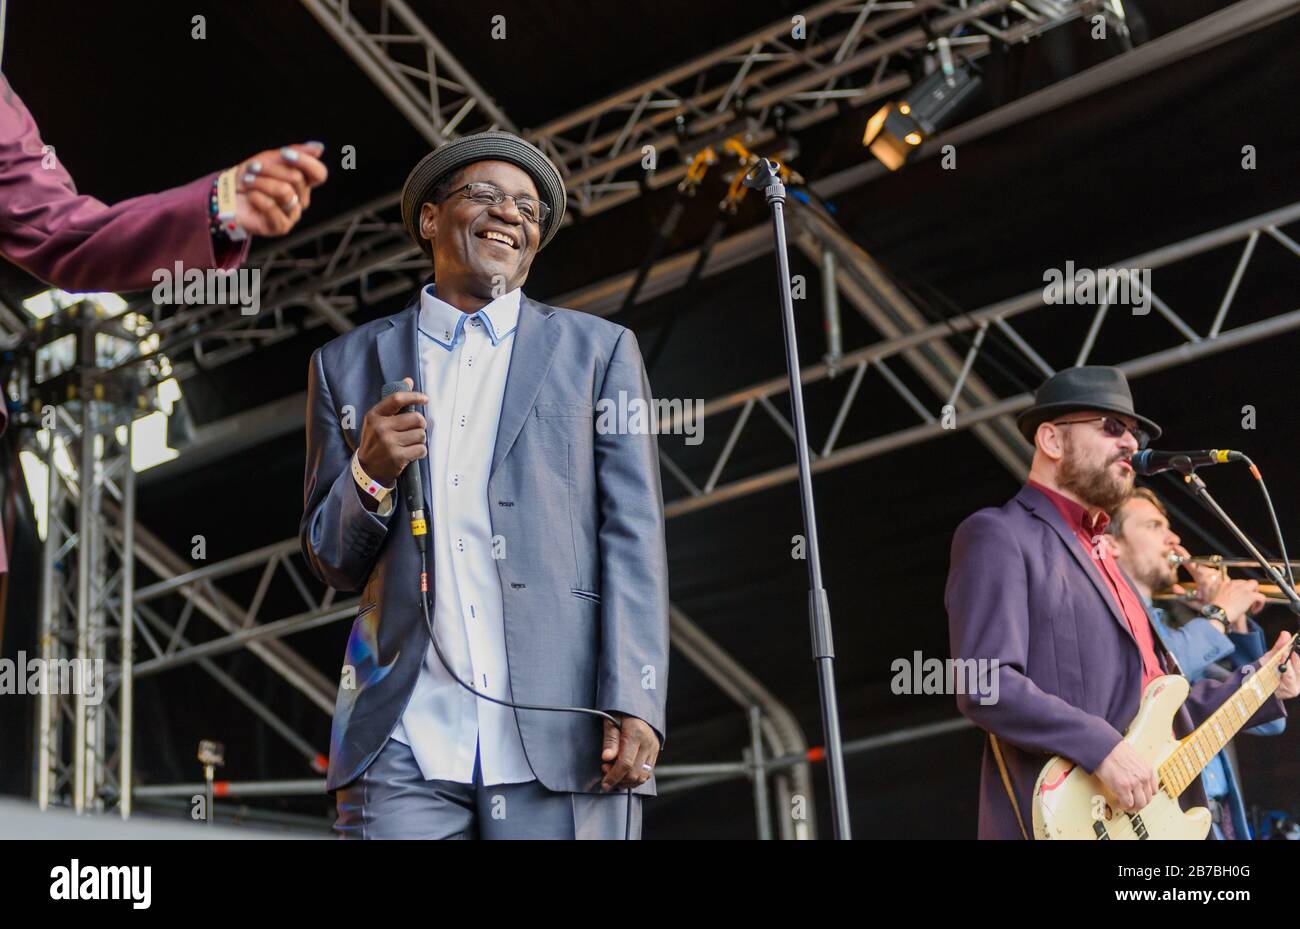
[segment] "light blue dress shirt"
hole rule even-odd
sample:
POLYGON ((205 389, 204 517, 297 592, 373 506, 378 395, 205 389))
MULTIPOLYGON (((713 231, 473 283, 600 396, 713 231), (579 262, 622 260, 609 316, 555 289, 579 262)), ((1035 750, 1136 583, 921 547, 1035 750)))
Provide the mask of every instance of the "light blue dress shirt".
MULTIPOLYGON (((430 530, 434 591, 433 621, 439 644, 461 680, 498 699, 510 699, 501 591, 496 559, 504 555, 500 539, 494 547, 488 499, 488 481, 520 307, 519 288, 497 298, 472 315, 438 299, 432 284, 420 292, 419 347, 421 390, 431 398, 425 411, 431 485, 430 530)), ((424 778, 472 783, 477 749, 484 785, 533 781, 513 710, 476 697, 451 679, 430 643, 410 700, 391 737, 410 746, 424 778)))

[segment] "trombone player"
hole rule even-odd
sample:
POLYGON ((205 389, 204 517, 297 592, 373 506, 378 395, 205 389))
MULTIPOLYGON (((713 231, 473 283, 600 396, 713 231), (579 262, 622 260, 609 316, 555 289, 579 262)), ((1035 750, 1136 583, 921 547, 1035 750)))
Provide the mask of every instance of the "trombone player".
MULTIPOLYGON (((1170 526, 1166 507, 1152 490, 1139 486, 1123 504, 1113 510, 1106 538, 1118 562, 1141 598, 1157 637, 1177 662, 1179 671, 1192 683, 1207 679, 1224 680, 1240 667, 1257 662, 1268 651, 1262 629, 1252 618, 1267 602, 1256 580, 1229 578, 1213 566, 1191 558, 1170 526), (1181 563, 1191 572, 1197 586, 1193 595, 1178 583, 1177 566, 1181 563), (1161 607, 1154 600, 1167 589, 1175 600, 1161 607)), ((1231 746, 1214 757, 1200 776, 1212 817, 1212 832, 1217 839, 1248 839, 1252 837, 1231 746)), ((1254 735, 1278 735, 1285 729, 1284 716, 1245 730, 1254 735)))

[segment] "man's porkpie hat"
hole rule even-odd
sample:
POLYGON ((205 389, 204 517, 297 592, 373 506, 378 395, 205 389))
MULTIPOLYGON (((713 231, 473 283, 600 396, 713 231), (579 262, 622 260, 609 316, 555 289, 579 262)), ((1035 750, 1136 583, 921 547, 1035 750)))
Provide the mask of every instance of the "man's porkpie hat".
POLYGON ((402 221, 409 234, 427 256, 431 254, 430 242, 420 235, 419 224, 421 206, 429 200, 436 183, 448 174, 475 162, 487 160, 500 160, 516 165, 531 176, 538 190, 540 199, 550 207, 550 213, 542 230, 539 249, 544 248, 559 229, 565 212, 567 195, 562 176, 552 161, 538 148, 514 134, 499 130, 489 130, 455 139, 442 145, 424 157, 410 173, 403 187, 401 198, 402 221))

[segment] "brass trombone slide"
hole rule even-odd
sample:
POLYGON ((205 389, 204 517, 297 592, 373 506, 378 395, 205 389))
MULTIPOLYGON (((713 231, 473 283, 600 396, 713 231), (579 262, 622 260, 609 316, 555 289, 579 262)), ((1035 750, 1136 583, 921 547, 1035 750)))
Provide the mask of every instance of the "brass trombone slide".
MULTIPOLYGON (((1180 595, 1171 591, 1156 592, 1152 596, 1152 600, 1163 601, 1177 600, 1187 602, 1196 600, 1196 585, 1191 583, 1181 585, 1186 593, 1180 595)), ((1271 604, 1289 604, 1290 600, 1283 594, 1278 586, 1273 584, 1260 584, 1257 589, 1261 593, 1265 595, 1265 602, 1271 604)))
MULTIPOLYGON (((1261 568, 1261 562, 1251 559, 1226 559, 1219 555, 1183 557, 1172 552, 1166 557, 1172 565, 1202 565, 1215 568, 1222 572, 1234 568, 1261 568)), ((1300 569, 1300 561, 1285 562, 1280 560, 1273 560, 1266 562, 1281 571, 1289 564, 1292 569, 1300 569)))
MULTIPOLYGON (((1172 552, 1167 556, 1170 563, 1174 565, 1202 565, 1217 569, 1224 577, 1229 568, 1261 568, 1261 563, 1253 559, 1228 559, 1218 555, 1184 557, 1172 552)), ((1195 600, 1196 583, 1180 584, 1186 593, 1180 595, 1170 591, 1158 592, 1153 595, 1154 600, 1175 600, 1190 601, 1195 600)), ((1266 596, 1266 603, 1289 604, 1289 600, 1276 584, 1259 584, 1258 591, 1266 596)), ((1283 572, 1288 563, 1281 560, 1274 560, 1267 563, 1283 572)), ((1300 569, 1300 561, 1290 561, 1289 566, 1294 569, 1300 569)))

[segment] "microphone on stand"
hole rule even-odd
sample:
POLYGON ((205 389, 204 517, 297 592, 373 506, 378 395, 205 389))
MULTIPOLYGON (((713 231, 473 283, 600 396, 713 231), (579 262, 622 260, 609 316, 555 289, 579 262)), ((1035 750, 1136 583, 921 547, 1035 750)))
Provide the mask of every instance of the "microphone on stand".
POLYGON ((1233 461, 1244 461, 1248 460, 1244 454, 1237 451, 1222 449, 1183 451, 1160 451, 1149 449, 1144 449, 1134 453, 1129 461, 1137 475, 1148 476, 1173 469, 1186 474, 1198 467, 1221 464, 1233 461))

